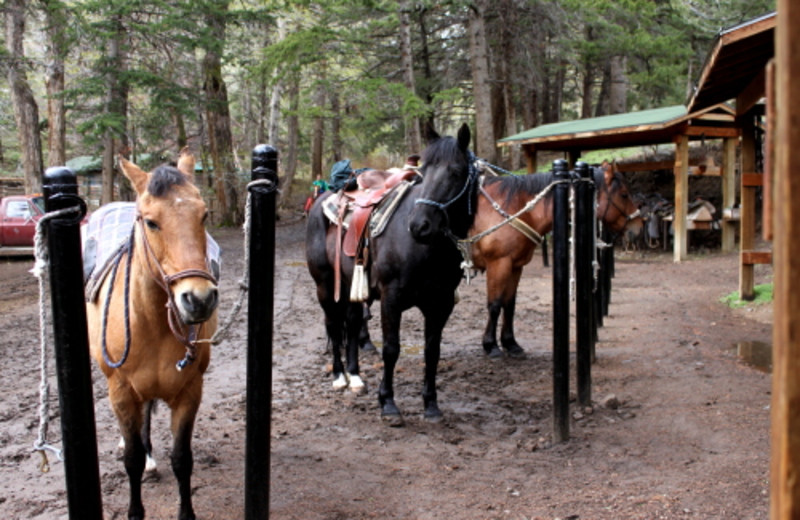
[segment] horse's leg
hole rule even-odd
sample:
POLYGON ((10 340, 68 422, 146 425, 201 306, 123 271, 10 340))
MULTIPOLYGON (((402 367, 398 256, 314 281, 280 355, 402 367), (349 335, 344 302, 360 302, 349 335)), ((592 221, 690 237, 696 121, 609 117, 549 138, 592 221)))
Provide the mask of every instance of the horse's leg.
POLYGON ((381 301, 381 321, 383 336, 382 358, 384 363, 383 376, 379 390, 379 403, 381 407, 381 418, 392 426, 403 426, 403 421, 402 415, 394 400, 393 378, 396 365, 400 352, 400 340, 399 335, 402 311, 397 305, 393 305, 390 297, 384 297, 381 301))
POLYGON ((496 339, 497 335, 497 326, 501 310, 504 306, 504 292, 506 288, 506 282, 511 275, 511 263, 509 258, 502 258, 487 264, 486 270, 487 290, 487 304, 488 318, 482 341, 483 347, 487 355, 493 359, 502 357, 503 354, 499 347, 496 339))
POLYGON ((524 357, 525 353, 524 349, 518 344, 515 338, 513 324, 517 291, 522 272, 522 268, 513 268, 507 280, 506 289, 503 300, 503 322, 501 330, 501 342, 503 347, 511 357, 519 358, 524 357))
POLYGON ((152 400, 145 403, 142 431, 141 436, 146 455, 146 460, 145 471, 151 472, 157 470, 157 464, 152 455, 151 430, 151 423, 152 415, 155 411, 156 405, 156 400, 152 400))
POLYGON ((430 308, 424 313, 425 319, 425 373, 423 391, 424 417, 430 421, 437 422, 441 419, 442 415, 437 402, 436 378, 440 356, 440 348, 443 329, 454 306, 452 296, 450 300, 430 308))
POLYGON ((360 303, 351 303, 347 305, 346 318, 346 353, 348 385, 351 391, 358 394, 366 392, 366 387, 360 376, 359 361, 360 333, 364 325, 363 314, 363 305, 360 303))
POLYGON ((142 404, 134 396, 134 392, 128 385, 109 380, 109 398, 116 416, 124 443, 123 462, 129 479, 130 493, 128 511, 128 520, 142 520, 145 514, 141 494, 142 477, 144 472, 145 466, 146 453, 141 434, 142 430, 143 416, 142 404))
POLYGON ((373 352, 377 350, 374 344, 372 343, 368 327, 368 322, 372 317, 369 304, 364 302, 363 307, 363 322, 359 336, 359 341, 360 347, 363 352, 373 352))
POLYGON ((343 324, 344 320, 340 306, 332 301, 322 302, 323 309, 325 316, 325 322, 326 332, 331 345, 332 361, 333 388, 336 390, 342 390, 347 387, 347 379, 345 373, 345 369, 341 357, 341 351, 344 338, 343 324))
POLYGON ((196 518, 193 510, 191 492, 191 477, 193 469, 193 456, 191 446, 191 442, 195 418, 200 401, 202 389, 202 381, 198 378, 197 382, 185 390, 177 404, 172 409, 171 427, 173 438, 173 444, 171 458, 173 472, 178 482, 180 500, 178 520, 195 520, 196 518))

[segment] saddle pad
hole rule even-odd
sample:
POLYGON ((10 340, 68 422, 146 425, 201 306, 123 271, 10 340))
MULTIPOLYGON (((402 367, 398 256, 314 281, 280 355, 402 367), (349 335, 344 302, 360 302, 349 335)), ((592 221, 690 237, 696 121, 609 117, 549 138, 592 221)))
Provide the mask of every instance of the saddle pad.
POLYGON ((404 180, 391 189, 387 195, 376 207, 371 216, 369 224, 370 236, 374 238, 380 235, 384 230, 386 226, 400 202, 413 184, 414 183, 404 180))
MULTIPOLYGON (((82 230, 83 244, 84 281, 87 301, 95 301, 100 287, 119 256, 127 250, 129 238, 131 235, 136 217, 136 202, 113 202, 103 206, 91 214, 89 221, 82 230)), ((206 258, 211 274, 219 281, 220 269, 220 248, 216 241, 206 231, 207 245, 206 258)))

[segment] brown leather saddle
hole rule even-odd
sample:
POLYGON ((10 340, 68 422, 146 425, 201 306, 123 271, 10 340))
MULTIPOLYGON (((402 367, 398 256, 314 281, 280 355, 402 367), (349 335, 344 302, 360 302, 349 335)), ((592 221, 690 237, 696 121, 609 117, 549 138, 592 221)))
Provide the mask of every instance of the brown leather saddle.
MULTIPOLYGON (((340 292, 341 253, 356 259, 357 264, 366 265, 368 261, 367 233, 371 219, 378 208, 395 195, 394 199, 398 199, 397 188, 404 184, 408 185, 416 180, 418 173, 415 169, 392 169, 387 171, 379 170, 367 170, 357 176, 358 189, 350 191, 340 191, 338 195, 329 199, 325 212, 328 217, 337 228, 337 236, 335 262, 335 291, 337 302, 340 292)), ((386 213, 385 218, 390 217, 386 213)))

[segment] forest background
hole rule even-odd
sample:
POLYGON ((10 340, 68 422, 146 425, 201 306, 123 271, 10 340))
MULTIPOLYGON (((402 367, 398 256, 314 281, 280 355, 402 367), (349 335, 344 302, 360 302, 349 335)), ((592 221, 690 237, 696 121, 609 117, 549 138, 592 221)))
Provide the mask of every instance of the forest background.
POLYGON ((496 149, 496 140, 541 124, 686 103, 718 32, 774 10, 775 0, 329 0, 307 1, 245 0, 3 0, 4 38, 0 53, 0 178, 22 178, 26 192, 40 191, 43 170, 77 156, 102 157, 100 203, 132 196, 113 166, 120 152, 146 168, 174 158, 182 147, 189 145, 204 167, 199 175, 216 224, 236 224, 243 219, 243 186, 249 179, 249 154, 257 143, 268 143, 279 149, 283 201, 290 200, 294 181, 327 177, 329 166, 345 157, 357 166, 386 167, 400 165, 408 154, 421 151, 428 127, 449 134, 465 121, 473 128, 475 154, 512 171, 521 167, 519 149, 496 149))

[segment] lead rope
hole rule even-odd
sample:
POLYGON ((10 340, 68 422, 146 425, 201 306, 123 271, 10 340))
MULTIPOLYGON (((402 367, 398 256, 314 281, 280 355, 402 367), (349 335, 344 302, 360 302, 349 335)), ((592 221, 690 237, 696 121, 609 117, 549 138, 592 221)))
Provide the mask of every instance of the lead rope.
POLYGON ((72 213, 80 213, 80 207, 71 207, 47 213, 37 222, 34 240, 34 250, 36 259, 33 268, 29 271, 38 279, 39 293, 39 323, 40 345, 40 383, 39 387, 40 399, 38 410, 39 422, 37 438, 33 444, 33 451, 40 453, 41 457, 39 468, 42 473, 48 473, 50 466, 47 455, 48 451, 54 454, 59 461, 63 461, 63 455, 60 449, 47 442, 47 438, 49 423, 49 407, 50 387, 48 379, 48 347, 46 326, 47 322, 46 302, 47 298, 47 284, 49 260, 48 250, 45 244, 46 227, 45 223, 52 219, 72 213))
POLYGON ((251 192, 251 188, 256 186, 263 185, 269 187, 273 187, 274 183, 268 179, 260 179, 248 183, 247 188, 248 195, 246 200, 245 211, 245 217, 243 225, 243 232, 244 236, 243 243, 244 250, 243 255, 243 274, 239 281, 239 295, 230 313, 227 317, 222 326, 220 326, 209 341, 213 345, 219 344, 224 338, 233 322, 234 319, 240 311, 243 304, 244 298, 249 289, 250 238, 251 224, 251 200, 252 196, 251 192))

